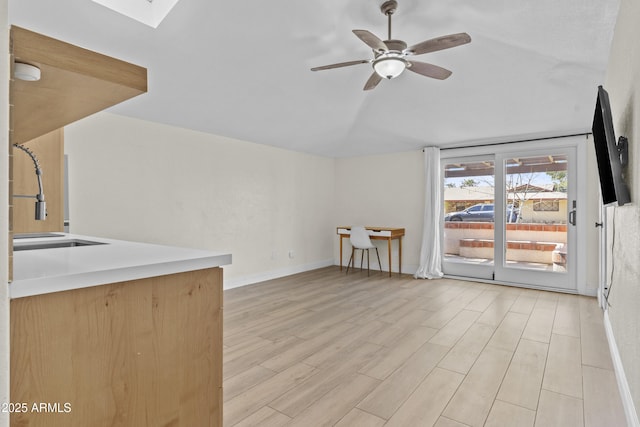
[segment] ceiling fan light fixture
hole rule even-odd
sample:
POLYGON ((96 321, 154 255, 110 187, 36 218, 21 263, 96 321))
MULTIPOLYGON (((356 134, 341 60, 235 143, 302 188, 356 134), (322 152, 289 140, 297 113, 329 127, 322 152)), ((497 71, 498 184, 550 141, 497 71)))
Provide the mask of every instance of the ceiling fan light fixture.
POLYGON ((405 69, 407 65, 406 61, 400 57, 394 56, 386 56, 378 59, 373 62, 373 67, 376 72, 379 76, 387 79, 391 79, 396 77, 400 75, 405 69))

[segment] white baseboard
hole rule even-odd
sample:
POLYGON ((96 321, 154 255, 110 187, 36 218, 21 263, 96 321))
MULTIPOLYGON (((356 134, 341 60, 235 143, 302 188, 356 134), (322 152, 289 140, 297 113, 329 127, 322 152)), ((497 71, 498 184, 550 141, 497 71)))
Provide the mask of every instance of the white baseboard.
MULTIPOLYGON (((339 260, 329 259, 312 263, 279 269, 251 275, 229 278, 224 278, 224 289, 226 290, 249 285, 290 275, 335 265, 339 265, 339 260)), ((408 274, 412 274, 417 270, 418 266, 411 265, 403 266, 403 273, 408 274)), ((372 263, 371 268, 378 268, 377 263, 372 263)), ((392 268, 392 272, 398 273, 397 265, 396 268, 392 268)), ((383 271, 388 271, 386 266, 383 264, 383 271)), ((346 264, 342 266, 347 267, 346 264)))
POLYGON ((256 274, 238 277, 229 278, 224 280, 224 289, 231 289, 244 286, 291 275, 334 265, 333 259, 329 259, 312 263, 283 268, 256 274))
POLYGON ((606 334, 608 341, 614 369, 623 406, 628 425, 630 427, 640 427, 640 423, 626 377, 619 352, 615 340, 607 309, 604 312, 604 325, 606 334))
MULTIPOLYGON (((373 270, 376 270, 380 268, 384 271, 389 271, 388 263, 384 262, 387 260, 382 261, 380 267, 375 257, 375 253, 371 258, 371 264, 370 268, 373 270)), ((408 264, 402 263, 402 274, 408 274, 413 275, 418 269, 420 265, 408 264)), ((398 273, 398 269, 397 258, 393 258, 392 267, 391 269, 392 273, 398 273)), ((338 257, 333 261, 333 265, 340 265, 340 261, 338 257)), ((357 257, 356 264, 356 268, 360 268, 360 257, 357 257)), ((347 268, 348 258, 342 262, 343 268, 347 268)), ((366 268, 367 263, 365 258, 364 263, 364 268, 366 268)))

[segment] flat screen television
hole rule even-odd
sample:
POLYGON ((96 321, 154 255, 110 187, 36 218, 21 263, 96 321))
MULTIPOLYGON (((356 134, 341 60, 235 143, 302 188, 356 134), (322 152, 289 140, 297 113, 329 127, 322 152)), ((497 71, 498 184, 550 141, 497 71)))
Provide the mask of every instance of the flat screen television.
POLYGON ((628 188, 624 180, 621 153, 626 156, 626 139, 621 138, 622 142, 620 144, 616 141, 608 93, 602 86, 599 86, 592 128, 596 154, 602 198, 604 206, 616 203, 620 206, 630 202, 630 196, 628 188))

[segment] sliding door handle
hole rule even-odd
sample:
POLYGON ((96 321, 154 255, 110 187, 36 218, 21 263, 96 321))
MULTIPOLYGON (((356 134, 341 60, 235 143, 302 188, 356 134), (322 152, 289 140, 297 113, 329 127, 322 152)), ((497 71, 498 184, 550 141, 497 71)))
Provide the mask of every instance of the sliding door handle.
POLYGON ((572 200, 572 211, 570 211, 569 216, 569 223, 574 226, 576 226, 576 206, 577 208, 576 200, 572 200))

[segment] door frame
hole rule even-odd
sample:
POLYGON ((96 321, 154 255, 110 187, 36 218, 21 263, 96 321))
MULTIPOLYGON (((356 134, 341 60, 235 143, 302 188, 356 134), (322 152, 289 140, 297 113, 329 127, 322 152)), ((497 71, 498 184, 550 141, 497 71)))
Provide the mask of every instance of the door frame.
MULTIPOLYGON (((571 136, 505 143, 488 144, 469 147, 460 147, 441 150, 441 161, 444 163, 454 158, 463 158, 481 156, 493 156, 496 160, 496 154, 502 154, 520 151, 525 152, 543 150, 552 150, 562 148, 575 148, 575 172, 576 176, 575 195, 577 202, 575 236, 576 243, 575 254, 575 265, 573 269, 573 277, 569 279, 575 285, 570 289, 564 289, 535 285, 525 285, 514 282, 501 281, 489 278, 468 277, 455 275, 454 277, 484 282, 529 287, 537 289, 545 289, 571 293, 587 294, 586 276, 587 272, 587 191, 587 138, 583 135, 571 136)), ((441 190, 444 194, 444 171, 441 181, 441 190)), ((441 221, 441 229, 444 230, 444 221, 441 221)), ((498 230, 496 230, 496 242, 498 237, 498 230)), ((441 239, 444 239, 444 233, 441 233, 441 239)), ((444 249, 444 240, 440 246, 444 249)), ((495 204, 499 202, 496 197, 495 204)), ((499 262, 495 258, 494 263, 499 262)))

